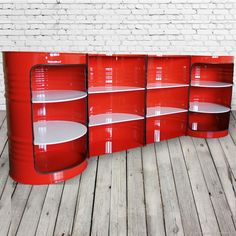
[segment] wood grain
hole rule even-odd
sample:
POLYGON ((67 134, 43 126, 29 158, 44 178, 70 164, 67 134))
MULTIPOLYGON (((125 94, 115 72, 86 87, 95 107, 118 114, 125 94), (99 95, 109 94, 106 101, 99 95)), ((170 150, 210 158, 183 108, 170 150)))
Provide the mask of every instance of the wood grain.
POLYGON ((128 235, 137 236, 147 235, 146 221, 145 202, 144 196, 143 179, 143 174, 141 155, 141 148, 132 149, 127 151, 127 182, 128 212, 128 235))
POLYGON ((182 222, 179 205, 175 186, 174 178, 171 165, 168 147, 166 141, 162 141, 164 142, 156 143, 155 145, 157 162, 159 171, 160 179, 161 190, 163 202, 164 216, 166 231, 166 235, 184 235, 184 232, 182 222))
POLYGON ((236 223, 236 154, 235 133, 236 112, 232 112, 230 123, 230 135, 219 139, 196 139, 189 137, 183 137, 145 146, 124 152, 120 152, 90 159, 88 169, 77 177, 60 184, 39 186, 16 184, 8 175, 9 168, 5 113, 0 111, 0 226, 0 235, 41 235, 76 235, 86 236, 91 235, 132 235, 136 236, 155 235, 236 235, 235 227, 236 223))
POLYGON ((142 148, 142 154, 144 181, 145 196, 146 210, 147 226, 147 230, 149 235, 157 235, 164 236, 165 234, 164 222, 163 213, 163 207, 161 195, 161 192, 159 176, 157 165, 155 149, 154 144, 150 144, 142 148), (148 161, 146 161, 146 157, 148 157, 148 161))

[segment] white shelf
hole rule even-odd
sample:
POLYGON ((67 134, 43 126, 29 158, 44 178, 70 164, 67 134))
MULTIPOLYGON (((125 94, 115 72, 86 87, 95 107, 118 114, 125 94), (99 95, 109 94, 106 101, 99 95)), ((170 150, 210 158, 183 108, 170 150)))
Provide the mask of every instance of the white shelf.
POLYGON ((148 83, 147 85, 147 89, 154 89, 169 88, 176 88, 183 87, 187 87, 190 85, 188 84, 171 83, 157 82, 156 82, 154 83, 148 83))
POLYGON ((85 92, 74 90, 45 90, 43 91, 33 91, 32 94, 32 102, 35 103, 52 103, 69 101, 78 100, 83 98, 87 96, 87 93, 85 92))
POLYGON ((159 107, 151 107, 147 108, 147 112, 146 116, 147 118, 152 117, 166 115, 175 114, 184 112, 188 112, 186 111, 188 110, 179 108, 171 107, 163 107, 157 106, 159 107))
POLYGON ((96 87, 91 87, 88 89, 88 93, 90 94, 107 93, 121 92, 134 91, 145 90, 145 88, 137 87, 120 86, 100 86, 96 87))
POLYGON ((189 110, 193 112, 206 113, 224 113, 230 111, 230 108, 226 107, 225 106, 213 103, 201 102, 190 102, 190 105, 189 110))
POLYGON ((144 119, 144 117, 137 115, 133 114, 121 113, 105 113, 107 114, 102 114, 90 116, 89 119, 90 120, 89 125, 90 127, 95 126, 108 124, 112 124, 117 123, 131 121, 135 120, 139 120, 144 119))
POLYGON ((228 87, 232 87, 232 83, 219 82, 213 81, 192 81, 191 84, 191 86, 196 87, 206 87, 213 88, 228 87))
POLYGON ((70 121, 40 121, 38 122, 34 122, 33 126, 34 132, 34 144, 37 145, 42 145, 57 144, 71 141, 79 138, 85 135, 87 131, 87 127, 79 123, 70 121))

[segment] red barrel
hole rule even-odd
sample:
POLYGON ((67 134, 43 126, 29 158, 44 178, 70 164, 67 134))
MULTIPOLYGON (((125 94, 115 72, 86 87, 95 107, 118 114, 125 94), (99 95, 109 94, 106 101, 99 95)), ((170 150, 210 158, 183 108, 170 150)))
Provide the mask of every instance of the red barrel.
POLYGON ((189 98, 189 110, 188 135, 195 137, 206 138, 217 138, 225 136, 228 134, 228 130, 230 114, 233 82, 233 56, 192 56, 191 64, 191 78, 189 98))
MULTIPOLYGON (((43 98, 48 96, 45 91, 49 92, 49 96, 52 91, 58 91, 62 88, 66 91, 72 91, 76 93, 79 89, 86 93, 85 78, 85 67, 81 70, 81 66, 86 64, 86 54, 60 53, 21 52, 4 52, 4 59, 6 99, 9 143, 10 176, 18 182, 26 184, 48 184, 63 181, 79 174, 87 167, 87 139, 86 134, 76 139, 72 137, 67 137, 68 141, 57 140, 52 144, 47 138, 44 143, 41 139, 46 131, 48 133, 48 123, 42 123, 50 121, 55 125, 52 128, 59 123, 66 120, 65 125, 75 125, 81 123, 82 128, 87 125, 86 114, 86 104, 87 98, 78 99, 70 99, 67 103, 65 98, 66 92, 63 95, 65 100, 53 103, 45 102, 33 102, 33 95, 42 92, 43 96, 38 96, 43 98), (81 78, 82 83, 73 83, 82 71, 84 74, 81 78), (78 66, 78 70, 74 68, 68 68, 68 65, 78 66), (36 128, 40 137, 35 137, 36 128), (71 80, 67 81, 67 71, 71 80), (58 75, 58 70, 53 70, 60 67, 58 75), (70 156, 71 160, 67 161, 70 156), (71 112, 67 111, 71 108, 71 112), (81 112, 85 114, 78 114, 81 112), (67 82, 68 86, 65 87, 67 82)), ((63 133, 57 129, 56 132, 63 133)), ((84 128, 83 132, 87 129, 84 128)))

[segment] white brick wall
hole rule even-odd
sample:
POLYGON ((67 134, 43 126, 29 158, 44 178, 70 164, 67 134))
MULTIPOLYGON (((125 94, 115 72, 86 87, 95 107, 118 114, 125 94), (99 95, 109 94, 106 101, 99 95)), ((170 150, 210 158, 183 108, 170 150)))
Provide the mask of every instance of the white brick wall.
MULTIPOLYGON (((109 2, 105 0, 36 0, 32 1, 22 0, 0 0, 0 51, 18 50, 39 51, 69 51, 107 53, 132 53, 155 54, 195 54, 224 55, 236 55, 236 0, 156 0, 114 0, 109 2)), ((0 59, 0 109, 5 109, 3 74, 2 69, 2 59, 0 59)), ((236 88, 233 99, 233 108, 236 108, 236 88)))

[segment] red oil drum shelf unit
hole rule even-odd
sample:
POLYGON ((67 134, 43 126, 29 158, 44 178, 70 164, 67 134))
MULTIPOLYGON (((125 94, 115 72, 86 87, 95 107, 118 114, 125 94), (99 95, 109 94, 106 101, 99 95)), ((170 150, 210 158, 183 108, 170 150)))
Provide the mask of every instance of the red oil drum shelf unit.
POLYGON ((148 60, 147 81, 147 120, 146 137, 147 143, 159 142, 160 141, 185 135, 186 133, 187 122, 188 106, 189 80, 190 60, 190 56, 149 56, 148 60))
POLYGON ((27 184, 48 184, 63 181, 79 174, 87 167, 87 158, 142 146, 146 144, 186 135, 205 138, 220 137, 228 135, 228 129, 233 80, 233 57, 227 56, 216 57, 206 56, 182 56, 112 55, 69 53, 15 52, 4 52, 4 61, 5 81, 9 146, 10 174, 13 179, 19 182, 27 184))
POLYGON ((145 106, 146 56, 142 55, 114 55, 110 56, 102 55, 88 55, 88 85, 89 103, 88 107, 89 113, 89 135, 90 139, 89 144, 90 156, 94 156, 128 149, 145 145, 144 144, 145 130, 145 106))
POLYGON ((86 112, 87 102, 86 73, 86 54, 61 53, 8 52, 4 53, 5 75, 6 96, 8 127, 9 147, 10 169, 10 174, 13 179, 19 182, 27 184, 46 184, 59 182, 75 176, 82 172, 87 167, 87 116, 86 112))
POLYGON ((192 56, 191 75, 190 93, 189 102, 189 120, 188 135, 196 137, 209 138, 215 138, 224 136, 228 134, 228 128, 230 115, 233 80, 233 57, 220 57, 198 56, 192 56))

